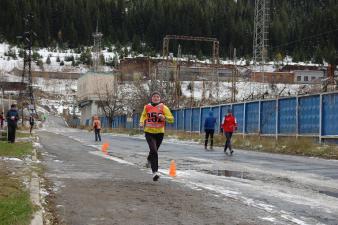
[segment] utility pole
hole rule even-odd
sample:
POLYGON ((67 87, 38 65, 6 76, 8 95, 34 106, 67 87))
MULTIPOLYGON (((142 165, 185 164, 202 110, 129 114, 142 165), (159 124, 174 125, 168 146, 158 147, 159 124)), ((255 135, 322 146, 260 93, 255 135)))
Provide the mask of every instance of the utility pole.
POLYGON ((236 100, 236 85, 237 73, 237 69, 236 62, 237 64, 236 52, 236 48, 234 48, 234 66, 232 72, 232 80, 231 97, 231 102, 235 102, 236 100))
POLYGON ((220 104, 220 86, 219 73, 219 69, 220 67, 219 62, 213 66, 213 77, 217 76, 216 87, 216 93, 217 97, 216 98, 217 104, 220 104), (215 74, 216 72, 216 76, 215 74))
POLYGON ((100 60, 101 46, 101 42, 103 34, 99 32, 98 31, 98 22, 97 20, 96 32, 92 35, 94 39, 93 54, 93 63, 94 71, 97 72, 100 64, 100 60))
POLYGON ((180 72, 181 60, 180 60, 182 56, 181 47, 181 45, 178 45, 177 61, 176 68, 175 86, 176 103, 176 107, 179 108, 180 104, 181 84, 180 79, 180 72))

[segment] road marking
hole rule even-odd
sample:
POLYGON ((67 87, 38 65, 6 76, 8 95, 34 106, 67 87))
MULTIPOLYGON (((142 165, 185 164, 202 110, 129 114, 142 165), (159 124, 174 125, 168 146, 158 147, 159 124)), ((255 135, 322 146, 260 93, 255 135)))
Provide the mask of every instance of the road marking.
POLYGON ((122 164, 132 165, 134 166, 136 165, 132 163, 121 159, 119 158, 108 155, 103 154, 102 152, 96 151, 91 151, 88 153, 95 155, 108 159, 115 161, 122 164))

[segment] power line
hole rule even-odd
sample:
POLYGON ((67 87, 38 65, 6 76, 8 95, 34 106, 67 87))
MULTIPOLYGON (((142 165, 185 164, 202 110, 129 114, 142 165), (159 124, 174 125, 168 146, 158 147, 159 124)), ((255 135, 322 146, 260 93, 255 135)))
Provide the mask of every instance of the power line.
POLYGON ((334 32, 338 31, 338 28, 335 29, 330 31, 324 32, 314 35, 306 37, 307 38, 300 39, 293 41, 282 44, 277 46, 271 47, 271 49, 276 49, 280 47, 287 46, 292 44, 297 43, 301 41, 307 40, 317 37, 323 36, 330 33, 334 33, 334 32))

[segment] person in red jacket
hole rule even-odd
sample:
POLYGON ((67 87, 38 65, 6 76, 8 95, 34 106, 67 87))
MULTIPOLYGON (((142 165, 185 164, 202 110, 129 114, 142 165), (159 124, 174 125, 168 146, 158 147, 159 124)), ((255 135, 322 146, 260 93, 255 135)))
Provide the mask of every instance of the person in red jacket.
POLYGON ((232 112, 230 108, 228 111, 228 114, 224 117, 222 122, 221 129, 223 129, 223 131, 226 137, 226 140, 224 148, 224 152, 226 153, 227 149, 228 147, 232 156, 233 152, 231 145, 231 138, 233 133, 237 128, 236 118, 232 115, 232 112))
POLYGON ((93 118, 93 127, 95 135, 95 141, 97 141, 101 142, 101 137, 100 133, 101 127, 101 123, 98 116, 95 115, 93 118))

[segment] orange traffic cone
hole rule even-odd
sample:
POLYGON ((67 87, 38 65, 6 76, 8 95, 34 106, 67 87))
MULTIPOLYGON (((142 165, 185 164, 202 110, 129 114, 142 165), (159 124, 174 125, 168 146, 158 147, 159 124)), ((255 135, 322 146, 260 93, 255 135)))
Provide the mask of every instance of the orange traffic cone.
POLYGON ((176 165, 174 160, 172 160, 170 164, 169 174, 171 177, 175 177, 176 175, 176 165))
POLYGON ((108 154, 107 149, 108 151, 109 144, 108 143, 104 143, 101 148, 101 149, 104 154, 108 154))

